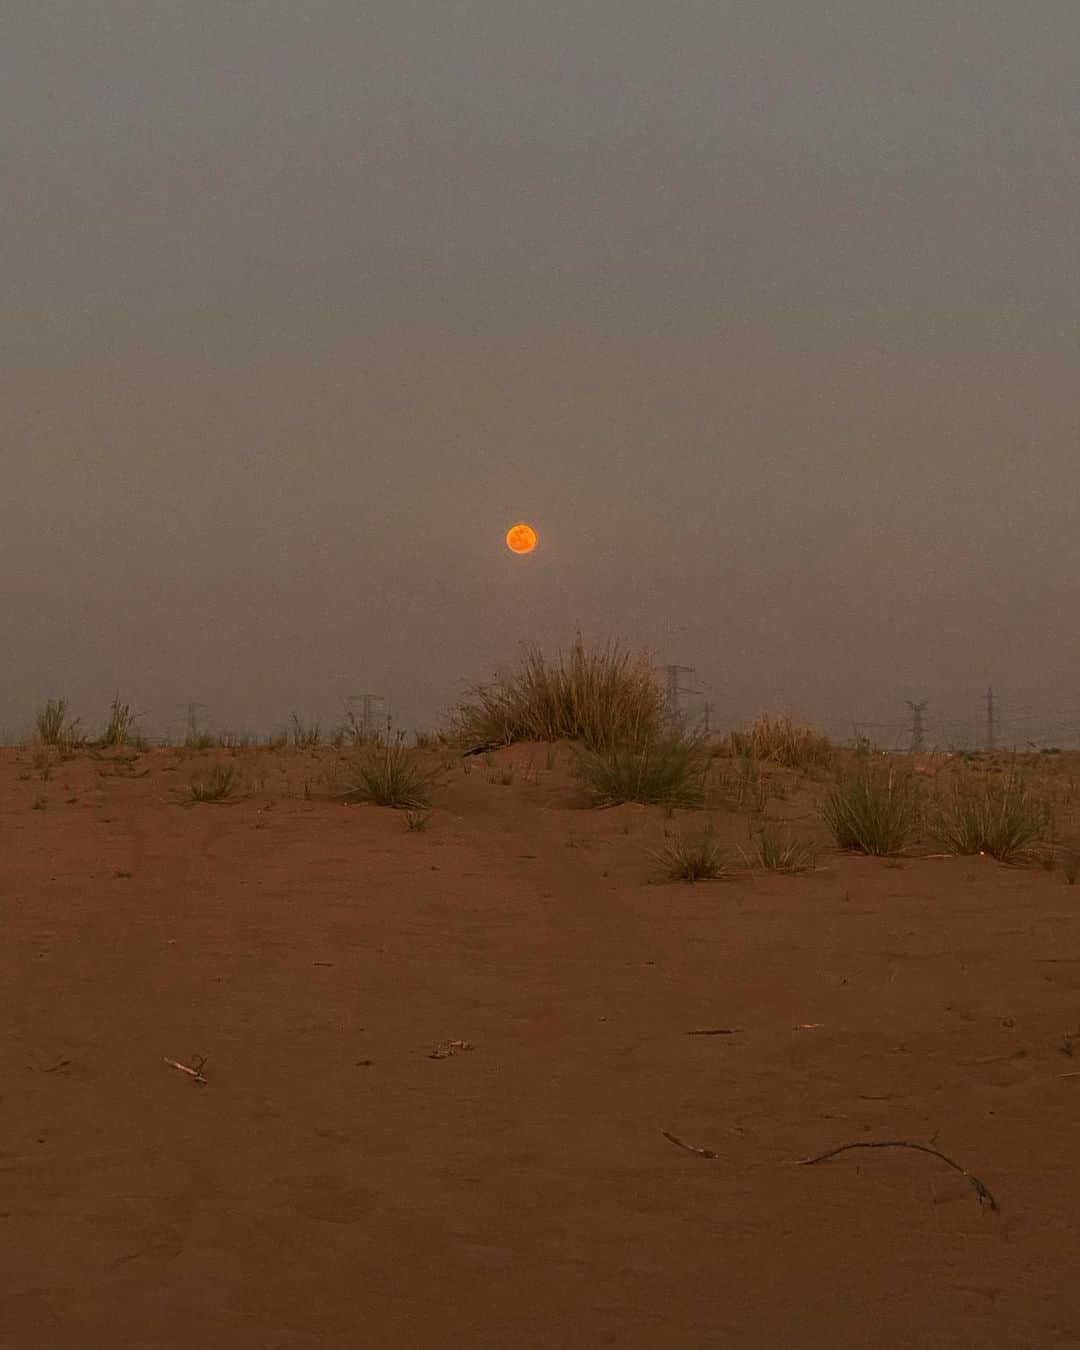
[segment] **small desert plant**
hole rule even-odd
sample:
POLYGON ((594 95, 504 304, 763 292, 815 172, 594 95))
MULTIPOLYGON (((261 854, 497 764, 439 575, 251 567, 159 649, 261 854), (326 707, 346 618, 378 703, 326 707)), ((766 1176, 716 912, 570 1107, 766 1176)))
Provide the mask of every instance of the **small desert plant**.
POLYGON ((188 750, 204 751, 222 746, 220 738, 209 732, 200 732, 196 730, 190 730, 186 735, 183 744, 184 748, 188 750))
POLYGON ((320 724, 317 719, 308 726, 303 723, 295 711, 291 715, 291 730, 288 737, 295 748, 313 748, 319 746, 322 736, 320 724))
POLYGON ((344 722, 335 734, 334 745, 345 745, 355 747, 375 747, 390 743, 389 728, 385 736, 370 726, 357 719, 355 714, 350 708, 346 713, 344 722))
POLYGON ((716 840, 712 827, 707 827, 697 839, 687 839, 677 836, 652 855, 664 868, 668 879, 691 882, 726 879, 732 874, 722 848, 716 840))
POLYGON ((960 855, 986 854, 1004 863, 1016 862, 1033 855, 1033 845, 1047 837, 1052 827, 1052 810, 1046 799, 1036 794, 1018 774, 1011 773, 1003 779, 986 778, 980 785, 966 779, 956 782, 949 799, 939 812, 937 831, 945 844, 960 855))
POLYGON ((812 842, 775 834, 763 828, 757 838, 757 846, 753 854, 744 856, 749 865, 758 866, 765 870, 789 874, 811 871, 817 862, 818 849, 812 842))
POLYGON ((237 731, 223 731, 217 739, 220 747, 234 751, 252 748, 256 744, 256 740, 251 734, 237 731))
POLYGON ((564 739, 581 741, 592 750, 632 740, 641 741, 660 734, 664 721, 665 699, 647 655, 632 658, 614 643, 598 650, 589 650, 579 634, 568 653, 549 666, 539 649, 527 647, 517 673, 497 678, 492 684, 477 686, 458 708, 454 720, 455 737, 462 745, 500 745, 522 740, 552 742, 564 739))
POLYGON ((231 795, 235 786, 235 771, 232 765, 220 764, 212 767, 204 774, 192 778, 190 785, 190 799, 195 802, 218 802, 226 799, 231 795))
POLYGON ((1067 884, 1071 886, 1076 884, 1080 873, 1080 848, 1071 848, 1065 852, 1063 862, 1063 870, 1067 884))
POLYGON ((725 786, 732 794, 737 804, 741 809, 760 814, 766 809, 769 793, 769 786, 761 772, 758 756, 752 747, 739 754, 737 768, 729 775, 725 775, 725 786))
POLYGON ((840 848, 878 856, 896 855, 905 847, 917 828, 920 817, 920 802, 914 778, 910 773, 870 761, 861 765, 855 772, 834 785, 824 805, 824 816, 840 848))
POLYGON ((422 810, 430 807, 432 783, 435 775, 433 771, 421 769, 410 757, 399 736, 395 742, 368 750, 356 763, 354 769, 356 780, 345 793, 346 800, 372 802, 378 805, 402 809, 422 810))
POLYGON ((406 828, 408 832, 425 832, 432 813, 427 809, 407 809, 404 814, 405 816, 406 828))
POLYGON ((52 700, 48 700, 43 708, 39 709, 35 716, 36 738, 41 745, 56 747, 62 750, 69 750, 82 742, 78 731, 79 719, 69 721, 67 715, 67 701, 63 698, 52 700))
POLYGON ((576 771, 592 791, 597 805, 613 805, 629 801, 673 807, 699 807, 704 801, 709 758, 701 740, 675 733, 644 742, 634 742, 578 752, 576 771))
POLYGON ((728 741, 732 752, 741 755, 751 754, 758 760, 770 760, 785 767, 807 772, 827 770, 834 764, 835 750, 828 738, 808 728, 795 725, 788 716, 771 718, 763 714, 744 730, 731 732, 728 741))
POLYGON ((117 694, 111 705, 109 718, 98 743, 101 748, 119 747, 129 743, 132 738, 132 730, 137 715, 133 714, 128 704, 121 704, 117 694))

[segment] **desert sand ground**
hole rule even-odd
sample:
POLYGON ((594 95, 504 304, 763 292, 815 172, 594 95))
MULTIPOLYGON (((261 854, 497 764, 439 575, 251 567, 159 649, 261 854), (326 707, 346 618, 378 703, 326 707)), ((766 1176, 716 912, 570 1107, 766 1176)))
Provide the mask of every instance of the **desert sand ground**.
MULTIPOLYGON (((629 805, 598 811, 580 806, 565 747, 519 746, 447 768, 427 830, 408 832, 401 812, 334 798, 339 751, 242 752, 232 757, 245 786, 235 802, 183 805, 190 774, 222 753, 77 754, 43 774, 30 748, 0 751, 0 854, 3 860, 0 1345, 17 1350, 444 1350, 742 1350, 844 1347, 1023 1350, 1080 1346, 1080 890, 1042 867, 1009 868, 986 858, 919 857, 896 864, 830 852, 805 876, 751 872, 708 885, 661 881, 651 856, 668 830, 693 831, 703 814, 629 805), (918 1141, 943 1152, 989 1188, 996 1210, 939 1157, 910 1149, 854 1149, 807 1167, 796 1163, 849 1143, 918 1141)), ((792 779, 766 810, 814 831, 820 785, 792 779)), ((724 809, 715 818, 733 847, 747 840, 752 817, 724 809)))

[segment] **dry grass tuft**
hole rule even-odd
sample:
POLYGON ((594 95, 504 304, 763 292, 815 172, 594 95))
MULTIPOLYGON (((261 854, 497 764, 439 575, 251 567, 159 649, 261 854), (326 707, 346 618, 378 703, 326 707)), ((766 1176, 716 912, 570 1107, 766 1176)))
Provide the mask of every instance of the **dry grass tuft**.
POLYGON ((664 867, 666 876, 672 880, 681 880, 690 883, 706 880, 725 880, 731 878, 732 870, 722 848, 716 840, 712 827, 707 827, 698 838, 690 840, 677 836, 653 854, 654 859, 664 867))
POLYGON ((294 710, 290 717, 291 726, 288 736, 289 741, 295 748, 308 749, 317 747, 321 744, 322 738, 321 726, 317 719, 307 726, 294 710))
POLYGON ((758 835, 756 850, 750 855, 743 854, 748 865, 760 867, 764 870, 787 874, 795 874, 813 870, 816 865, 820 850, 813 842, 775 834, 764 827, 758 835))
POLYGON ((508 744, 523 740, 553 742, 564 739, 580 741, 593 750, 622 743, 646 741, 659 735, 664 721, 665 698, 646 653, 633 659, 616 644, 589 651, 579 634, 569 651, 550 666, 537 647, 527 648, 517 672, 473 689, 470 698, 459 705, 454 720, 455 739, 467 746, 508 744))
POLYGON ((416 811, 426 810, 431 804, 431 786, 439 770, 424 769, 414 761, 400 736, 394 743, 368 748, 354 763, 352 770, 355 781, 346 789, 345 800, 371 803, 392 808, 416 811))
POLYGON ((39 709, 35 716, 36 740, 40 745, 53 747, 68 753, 84 743, 84 738, 79 731, 79 719, 69 720, 67 714, 67 699, 61 698, 47 701, 43 708, 39 709))
POLYGON ((190 799, 194 802, 210 803, 223 801, 231 796, 236 785, 235 768, 230 764, 218 764, 208 769, 206 773, 192 778, 190 785, 190 799))
POLYGON ((118 693, 111 704, 109 717, 98 743, 101 748, 112 748, 127 745, 133 741, 133 728, 137 715, 132 712, 129 704, 121 704, 118 693))

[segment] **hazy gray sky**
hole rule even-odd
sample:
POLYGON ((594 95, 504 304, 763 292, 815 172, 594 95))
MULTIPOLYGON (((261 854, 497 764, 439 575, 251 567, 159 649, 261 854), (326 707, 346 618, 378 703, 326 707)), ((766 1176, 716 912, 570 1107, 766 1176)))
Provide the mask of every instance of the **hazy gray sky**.
POLYGON ((1018 739, 1031 729, 1080 729, 1080 4, 1068 0, 467 0, 8 0, 0 30, 2 511, 0 531, 5 647, 0 725, 21 732, 41 699, 62 693, 95 725, 116 689, 164 730, 193 698, 216 726, 268 730, 295 710, 332 719, 348 693, 387 692, 402 726, 423 725, 532 638, 554 651, 581 627, 695 668, 721 723, 788 709, 847 736, 853 721, 902 722, 905 699, 928 699, 935 734, 973 722, 990 681, 1018 739), (520 517, 536 525, 542 548, 525 560, 507 554, 502 535, 520 517))

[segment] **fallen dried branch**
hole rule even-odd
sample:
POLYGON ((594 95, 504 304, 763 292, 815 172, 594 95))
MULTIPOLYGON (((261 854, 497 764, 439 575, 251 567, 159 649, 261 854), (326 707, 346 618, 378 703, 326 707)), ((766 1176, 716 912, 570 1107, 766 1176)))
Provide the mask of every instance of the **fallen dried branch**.
POLYGON ((882 1141, 860 1142, 844 1145, 816 1157, 802 1160, 796 1160, 796 1165, 811 1165, 828 1159, 850 1149, 863 1148, 903 1147, 925 1152, 939 1158, 966 1177, 972 1184, 979 1198, 980 1204, 986 1204, 995 1211, 999 1208, 996 1201, 986 1186, 976 1177, 940 1151, 922 1144, 905 1141, 882 1141))
POLYGON ((732 1029, 722 1028, 711 1029, 691 1030, 685 1034, 698 1036, 696 1035, 708 1036, 728 1034, 733 1034, 732 1029))
POLYGON ((165 1062, 171 1066, 189 1075, 196 1081, 202 1084, 206 1084, 207 1080, 201 1073, 206 1061, 205 1057, 200 1057, 197 1062, 196 1067, 192 1068, 179 1062, 166 1057, 165 1062))
POLYGON ((716 1153, 710 1150, 688 1145, 667 1131, 661 1131, 664 1137, 681 1148, 704 1158, 711 1159, 716 1158, 716 1153))

